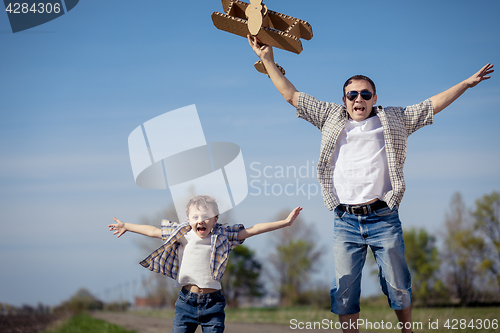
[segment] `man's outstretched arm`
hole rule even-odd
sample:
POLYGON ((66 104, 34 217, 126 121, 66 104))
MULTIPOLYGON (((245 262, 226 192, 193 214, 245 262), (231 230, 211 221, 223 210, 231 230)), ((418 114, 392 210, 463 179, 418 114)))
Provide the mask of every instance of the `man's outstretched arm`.
POLYGON ((275 86, 285 99, 285 100, 291 104, 296 108, 298 104, 298 99, 299 93, 292 83, 284 76, 274 63, 273 50, 271 46, 259 44, 257 38, 248 35, 248 40, 250 45, 254 51, 261 60, 267 71, 270 78, 275 86))
POLYGON ((466 90, 475 86, 481 81, 489 79, 492 76, 488 76, 494 71, 492 64, 488 63, 476 73, 467 79, 461 82, 445 91, 430 98, 433 105, 434 115, 438 113, 448 106, 464 93, 466 90))

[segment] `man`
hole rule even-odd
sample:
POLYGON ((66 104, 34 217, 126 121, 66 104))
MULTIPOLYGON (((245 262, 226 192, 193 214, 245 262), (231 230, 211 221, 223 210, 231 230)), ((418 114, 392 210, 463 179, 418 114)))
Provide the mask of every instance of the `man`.
POLYGON ((330 210, 334 210, 334 279, 331 289, 331 311, 338 314, 344 332, 358 332, 356 322, 359 317, 359 308, 361 273, 365 261, 368 245, 372 249, 379 268, 380 284, 398 318, 402 332, 411 332, 411 278, 405 259, 401 223, 398 216, 398 208, 405 190, 403 167, 406 156, 406 142, 409 135, 421 127, 432 123, 434 116, 453 102, 468 89, 489 78, 494 66, 489 63, 472 76, 447 90, 421 103, 403 108, 390 108, 374 107, 377 100, 375 84, 366 76, 359 75, 349 78, 344 85, 343 105, 321 102, 309 95, 299 92, 274 64, 272 47, 261 45, 256 38, 248 37, 249 44, 262 61, 273 83, 285 99, 297 109, 297 115, 315 125, 322 133, 321 152, 317 169, 319 181, 322 187, 325 204, 330 210))

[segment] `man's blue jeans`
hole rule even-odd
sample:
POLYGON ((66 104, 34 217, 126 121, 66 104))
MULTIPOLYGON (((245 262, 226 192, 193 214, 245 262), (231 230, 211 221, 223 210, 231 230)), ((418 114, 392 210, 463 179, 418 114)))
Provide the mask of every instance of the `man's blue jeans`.
POLYGON ((412 297, 411 288, 411 279, 404 254, 404 243, 401 224, 396 207, 392 210, 388 207, 369 212, 365 215, 354 215, 335 208, 333 247, 334 271, 334 278, 331 288, 331 311, 339 315, 346 315, 358 313, 360 309, 359 305, 361 289, 361 276, 367 253, 368 245, 372 250, 379 269, 379 279, 382 290, 387 297, 391 308, 397 310, 403 310, 411 304, 412 297))
POLYGON ((207 294, 196 294, 182 288, 178 295, 178 298, 175 304, 175 314, 172 333, 181 333, 195 332, 198 325, 202 325, 202 332, 207 333, 224 332, 224 327, 225 315, 224 310, 226 302, 221 290, 207 294))

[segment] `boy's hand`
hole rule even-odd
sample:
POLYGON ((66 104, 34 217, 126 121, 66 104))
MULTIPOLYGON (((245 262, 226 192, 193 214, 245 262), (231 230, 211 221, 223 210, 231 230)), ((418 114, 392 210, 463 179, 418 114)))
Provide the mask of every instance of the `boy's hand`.
POLYGON ((299 206, 300 207, 295 208, 289 215, 285 220, 286 221, 288 226, 291 226, 297 217, 300 213, 300 212, 303 208, 299 206))
POLYGON ((115 218, 114 219, 116 223, 117 224, 112 224, 108 225, 110 231, 114 231, 113 234, 114 235, 118 234, 117 235, 118 238, 126 232, 127 230, 124 223, 121 221, 115 218))

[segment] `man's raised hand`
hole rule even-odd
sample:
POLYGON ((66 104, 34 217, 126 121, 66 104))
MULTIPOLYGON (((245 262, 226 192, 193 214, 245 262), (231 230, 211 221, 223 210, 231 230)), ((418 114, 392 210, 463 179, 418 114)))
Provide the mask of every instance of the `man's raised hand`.
POLYGON ((475 86, 482 81, 486 80, 492 77, 488 74, 490 74, 494 72, 492 64, 488 63, 476 73, 466 80, 467 83, 469 88, 471 88, 475 86))
POLYGON ((264 60, 264 58, 269 57, 269 61, 270 60, 274 62, 273 49, 270 45, 260 44, 257 38, 250 35, 247 35, 248 41, 250 45, 254 51, 261 60, 264 60))

